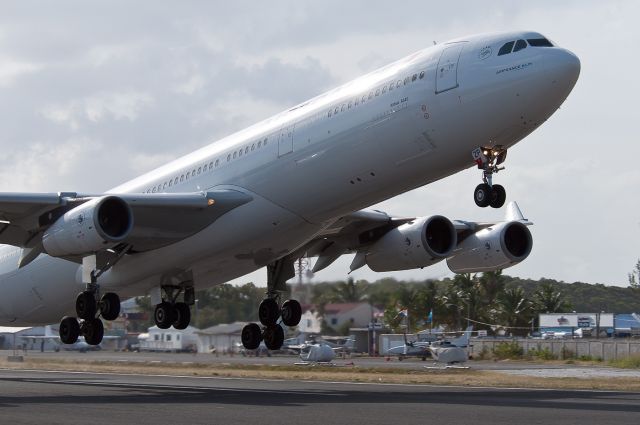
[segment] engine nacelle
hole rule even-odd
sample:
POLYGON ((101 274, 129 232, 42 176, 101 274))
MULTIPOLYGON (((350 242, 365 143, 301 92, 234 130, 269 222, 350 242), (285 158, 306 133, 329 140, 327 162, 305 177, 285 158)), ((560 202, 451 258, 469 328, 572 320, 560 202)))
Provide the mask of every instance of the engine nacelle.
POLYGON ((531 234, 527 226, 517 221, 500 223, 479 231, 463 240, 454 252, 452 256, 447 259, 447 264, 451 271, 458 273, 472 273, 490 271, 507 268, 515 265, 527 258, 531 251, 533 242, 531 234))
POLYGON ((115 196, 107 196, 91 200, 78 206, 67 212, 53 223, 45 232, 42 238, 44 249, 50 255, 55 257, 71 255, 80 255, 93 253, 116 245, 125 239, 129 234, 133 226, 133 216, 130 206, 123 200, 115 196))
POLYGON ((457 242, 456 230, 450 220, 445 217, 437 215, 429 217, 422 217, 393 229, 385 234, 373 244, 366 256, 366 263, 373 271, 380 272, 406 270, 426 267, 438 262, 450 255, 456 246, 457 242))

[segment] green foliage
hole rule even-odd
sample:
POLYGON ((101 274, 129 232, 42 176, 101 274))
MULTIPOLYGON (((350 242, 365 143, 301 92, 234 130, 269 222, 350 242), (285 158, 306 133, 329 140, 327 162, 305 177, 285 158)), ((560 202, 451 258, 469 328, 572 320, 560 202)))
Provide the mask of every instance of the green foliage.
POLYGON ((508 359, 523 359, 523 349, 517 342, 513 341, 511 342, 503 342, 496 345, 493 350, 493 356, 497 359, 501 360, 508 359))
POLYGON ((610 365, 616 367, 621 368, 636 369, 640 369, 640 355, 635 355, 626 358, 612 361, 609 362, 610 365))
POLYGON ((538 360, 556 360, 557 356, 547 347, 543 348, 545 349, 535 349, 533 348, 528 350, 528 356, 532 358, 534 358, 538 360))

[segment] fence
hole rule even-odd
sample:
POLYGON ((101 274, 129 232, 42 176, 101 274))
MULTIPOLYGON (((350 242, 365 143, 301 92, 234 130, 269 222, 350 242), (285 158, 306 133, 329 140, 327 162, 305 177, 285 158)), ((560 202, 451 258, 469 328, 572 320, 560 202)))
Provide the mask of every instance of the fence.
POLYGON ((525 355, 530 349, 539 350, 543 350, 547 349, 559 358, 565 357, 567 353, 571 353, 576 357, 582 356, 595 358, 599 358, 605 361, 622 359, 634 355, 640 355, 640 340, 630 339, 592 339, 588 340, 582 339, 556 340, 520 339, 507 340, 499 339, 471 338, 470 354, 475 357, 479 355, 483 350, 491 352, 497 344, 508 342, 516 342, 523 348, 525 355))

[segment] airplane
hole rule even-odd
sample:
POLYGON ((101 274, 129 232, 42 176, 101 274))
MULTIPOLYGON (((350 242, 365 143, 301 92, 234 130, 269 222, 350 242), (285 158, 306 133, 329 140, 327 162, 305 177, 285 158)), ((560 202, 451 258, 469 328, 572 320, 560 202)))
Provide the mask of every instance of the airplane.
POLYGON ((508 221, 488 223, 449 219, 443 216, 397 217, 367 207, 477 165, 483 181, 474 189, 474 202, 480 207, 502 208, 506 199, 506 189, 494 182, 494 174, 503 171, 507 150, 540 126, 559 108, 574 87, 580 72, 579 58, 535 31, 511 31, 469 36, 428 47, 102 193, 0 193, 0 245, 0 304, 0 323, 14 326, 49 323, 60 319, 60 339, 73 344, 81 334, 91 346, 101 343, 104 332, 102 320, 114 320, 119 314, 121 297, 149 295, 155 308, 154 321, 158 327, 183 329, 189 325, 195 290, 213 287, 266 266, 266 295, 258 309, 259 323, 249 323, 242 331, 241 340, 247 349, 256 349, 262 340, 269 349, 279 349, 284 339, 281 325, 296 326, 302 314, 298 300, 281 300, 287 281, 295 275, 294 260, 303 256, 318 257, 314 271, 325 268, 343 254, 356 253, 350 271, 366 266, 378 272, 423 268, 444 260, 453 272, 464 273, 504 269, 527 259, 534 240, 516 203, 508 203, 508 221))
MULTIPOLYGON (((83 353, 89 351, 97 351, 102 349, 101 344, 93 345, 86 342, 83 336, 78 336, 78 340, 71 344, 66 344, 62 342, 59 335, 56 331, 56 329, 52 329, 52 326, 48 325, 45 328, 45 335, 40 336, 36 335, 22 336, 21 338, 32 342, 43 341, 51 342, 54 346, 54 350, 57 352, 61 350, 70 351, 78 351, 83 353)), ((103 339, 119 339, 119 337, 109 336, 104 336, 103 339)))
POLYGON ((468 354, 465 347, 468 347, 472 330, 472 326, 469 326, 465 331, 462 336, 451 340, 445 340, 433 342, 428 348, 433 359, 437 362, 443 363, 450 365, 457 363, 465 363, 468 359, 468 354))
POLYGON ((408 340, 405 332, 404 337, 404 344, 389 348, 386 352, 386 354, 390 354, 397 355, 400 361, 407 357, 418 357, 424 360, 431 355, 428 349, 432 342, 436 340, 435 338, 421 339, 413 341, 408 340))
POLYGON ((335 357, 336 352, 334 347, 323 341, 309 345, 303 349, 301 351, 299 355, 304 365, 322 363, 326 364, 331 362, 335 357))

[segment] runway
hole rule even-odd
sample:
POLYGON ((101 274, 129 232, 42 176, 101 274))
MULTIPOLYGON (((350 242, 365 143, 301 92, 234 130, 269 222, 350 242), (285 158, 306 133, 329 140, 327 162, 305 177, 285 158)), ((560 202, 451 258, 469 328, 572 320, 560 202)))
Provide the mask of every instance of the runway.
POLYGON ((148 424, 280 424, 296 423, 308 425, 324 424, 394 424, 431 422, 481 425, 524 423, 599 425, 603 423, 636 424, 640 415, 640 393, 476 388, 405 385, 332 383, 226 378, 217 378, 57 372, 21 370, 0 370, 0 422, 8 424, 148 424))

